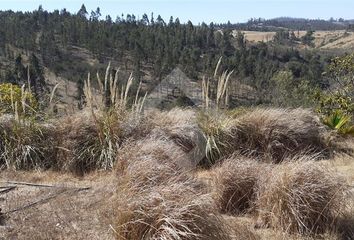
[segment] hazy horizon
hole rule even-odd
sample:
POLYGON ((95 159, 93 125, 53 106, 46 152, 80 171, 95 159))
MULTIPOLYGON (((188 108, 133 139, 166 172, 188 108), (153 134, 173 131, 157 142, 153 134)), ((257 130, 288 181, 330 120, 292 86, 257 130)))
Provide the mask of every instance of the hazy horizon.
POLYGON ((137 18, 141 18, 144 13, 149 14, 154 13, 155 18, 160 14, 167 21, 171 16, 179 18, 181 22, 186 22, 189 20, 196 24, 203 22, 208 23, 212 22, 219 23, 225 23, 229 21, 233 23, 244 22, 252 18, 261 18, 270 19, 280 17, 285 17, 315 19, 323 19, 327 20, 332 17, 335 19, 341 18, 348 19, 354 19, 351 9, 354 9, 354 2, 347 0, 329 1, 331 0, 311 0, 307 1, 303 0, 298 1, 292 0, 254 0, 250 1, 242 0, 233 1, 229 0, 216 1, 208 0, 204 1, 198 0, 175 0, 171 1, 155 0, 139 0, 135 1, 121 0, 105 0, 99 1, 85 0, 64 0, 60 1, 50 0, 45 1, 39 0, 0 0, 1 5, 0 10, 27 11, 37 10, 40 4, 47 11, 60 10, 65 8, 72 13, 76 13, 84 3, 89 14, 99 6, 103 18, 107 15, 111 16, 114 21, 118 15, 134 14, 137 18))

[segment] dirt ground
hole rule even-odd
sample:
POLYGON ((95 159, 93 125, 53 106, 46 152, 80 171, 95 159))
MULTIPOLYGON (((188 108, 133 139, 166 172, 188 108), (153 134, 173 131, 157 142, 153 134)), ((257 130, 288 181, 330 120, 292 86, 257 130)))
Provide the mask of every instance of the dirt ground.
POLYGON ((41 173, 37 172, 2 172, 0 179, 0 186, 15 186, 16 188, 6 193, 0 194, 0 204, 3 213, 9 212, 3 220, 0 229, 0 239, 114 239, 111 222, 114 218, 113 200, 115 192, 115 178, 112 173, 96 173, 82 178, 50 172, 41 173), (22 184, 22 182, 50 185, 52 186, 31 186, 22 184))

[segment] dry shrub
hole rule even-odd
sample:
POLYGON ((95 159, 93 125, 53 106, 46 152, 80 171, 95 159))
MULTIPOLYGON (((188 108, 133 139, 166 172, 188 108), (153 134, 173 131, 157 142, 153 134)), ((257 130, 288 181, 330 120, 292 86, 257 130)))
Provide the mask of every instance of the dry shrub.
POLYGON ((255 159, 250 159, 240 156, 234 156, 224 161, 221 166, 215 169, 215 201, 222 213, 241 214, 253 211, 254 209, 254 202, 258 188, 258 184, 259 176, 262 175, 265 170, 269 168, 264 164, 258 163, 255 159))
POLYGON ((319 163, 312 160, 310 156, 304 156, 290 159, 285 162, 275 166, 272 170, 268 172, 260 182, 260 186, 256 203, 258 209, 259 219, 259 224, 268 226, 288 232, 304 234, 321 233, 333 227, 341 212, 345 208, 346 202, 345 194, 347 187, 343 179, 326 168, 319 163))
POLYGON ((128 189, 122 198, 118 202, 118 216, 115 229, 117 239, 164 239, 168 240, 179 239, 183 240, 190 239, 221 239, 230 239, 227 228, 222 221, 215 213, 211 198, 207 195, 201 194, 195 191, 194 187, 190 187, 188 182, 177 182, 168 186, 159 186, 152 189, 148 192, 140 193, 133 193, 128 189))
POLYGON ((262 155, 267 157, 274 162, 278 162, 288 156, 295 155, 302 151, 321 153, 325 154, 328 149, 323 134, 323 130, 320 123, 315 114, 308 110, 302 109, 262 109, 258 108, 243 114, 237 118, 238 124, 234 130, 234 134, 238 143, 234 143, 241 151, 253 153, 256 155, 262 155))

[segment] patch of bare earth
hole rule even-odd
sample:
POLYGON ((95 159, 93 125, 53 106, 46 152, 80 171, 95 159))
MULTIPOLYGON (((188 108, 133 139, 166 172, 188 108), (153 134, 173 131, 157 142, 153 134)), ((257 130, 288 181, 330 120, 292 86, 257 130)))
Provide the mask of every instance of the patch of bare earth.
POLYGON ((17 187, 6 193, 0 193, 0 204, 3 214, 0 229, 0 239, 114 239, 113 231, 110 224, 112 219, 114 219, 114 211, 112 202, 115 194, 115 178, 112 173, 96 174, 92 174, 83 178, 77 178, 70 175, 48 172, 44 173, 32 172, 2 172, 0 179, 0 191, 10 186, 17 187), (24 185, 30 183, 35 185, 24 185))

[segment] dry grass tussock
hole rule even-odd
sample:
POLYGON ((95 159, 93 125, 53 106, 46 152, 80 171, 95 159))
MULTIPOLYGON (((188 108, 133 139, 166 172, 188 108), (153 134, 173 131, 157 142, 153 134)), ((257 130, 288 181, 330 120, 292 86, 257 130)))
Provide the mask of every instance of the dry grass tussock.
POLYGON ((238 156, 234 156, 224 161, 219 167, 215 168, 215 186, 214 184, 215 199, 217 206, 222 213, 239 214, 248 213, 254 211, 254 204, 258 189, 259 181, 259 177, 270 168, 265 164, 260 163, 253 159, 249 159, 240 155, 238 156))
POLYGON ((58 141, 55 126, 52 124, 40 124, 31 120, 25 120, 19 121, 10 115, 4 115, 0 117, 0 169, 4 168, 17 170, 22 169, 26 170, 35 169, 45 169, 57 167, 56 157, 58 141))
MULTIPOLYGON (((171 140, 167 138, 152 136, 147 137, 147 138, 137 141, 129 143, 119 150, 117 162, 117 172, 121 179, 121 185, 125 185, 130 188, 131 191, 149 191, 152 187, 165 184, 166 185, 175 182, 182 181, 186 181, 191 179, 189 171, 192 169, 191 160, 183 150, 171 140)), ((203 187, 195 182, 195 186, 203 187)))
POLYGON ((78 173, 84 173, 96 169, 111 169, 115 160, 117 148, 123 140, 124 136, 122 126, 126 116, 122 114, 107 115, 106 113, 98 112, 95 113, 95 117, 88 111, 82 111, 80 113, 60 119, 57 122, 59 133, 61 137, 60 150, 59 158, 62 162, 63 169, 78 173))
POLYGON ((274 165, 271 171, 269 171, 261 178, 260 185, 256 202, 259 218, 258 224, 272 227, 286 232, 304 234, 321 233, 333 229, 337 220, 341 217, 343 212, 346 208, 347 198, 346 199, 347 186, 345 182, 342 178, 319 163, 312 160, 312 156, 304 156, 296 158, 289 159, 285 162, 278 165, 274 165))
POLYGON ((198 125, 197 119, 197 115, 195 111, 190 109, 185 109, 175 108, 167 112, 154 111, 148 114, 147 118, 151 125, 155 134, 162 133, 170 138, 194 159, 198 162, 204 155, 205 141, 201 130, 198 125))
POLYGON ((239 143, 243 143, 242 147, 245 152, 248 149, 255 152, 257 155, 261 154, 277 162, 290 155, 296 155, 305 150, 309 152, 313 152, 325 154, 328 149, 324 135, 325 131, 314 113, 308 110, 302 109, 264 109, 258 108, 241 115, 238 119, 239 124, 236 130, 239 143))
POLYGON ((226 156, 239 152, 243 154, 262 157, 265 161, 274 162, 281 162, 284 158, 304 152, 309 153, 320 153, 324 156, 328 154, 328 145, 326 140, 325 131, 319 121, 313 113, 308 110, 300 109, 279 109, 267 108, 265 109, 257 108, 241 112, 235 116, 224 113, 220 110, 201 113, 198 121, 201 128, 207 141, 206 148, 206 154, 207 158, 211 164, 226 156))
POLYGON ((230 239, 227 227, 215 212, 212 200, 209 195, 201 194, 188 184, 187 181, 175 183, 167 186, 161 185, 148 192, 141 194, 135 194, 128 190, 124 197, 120 198, 118 202, 118 215, 115 229, 116 233, 117 239, 164 239, 168 240, 181 239, 206 239, 211 240, 218 239, 222 240, 230 239))

